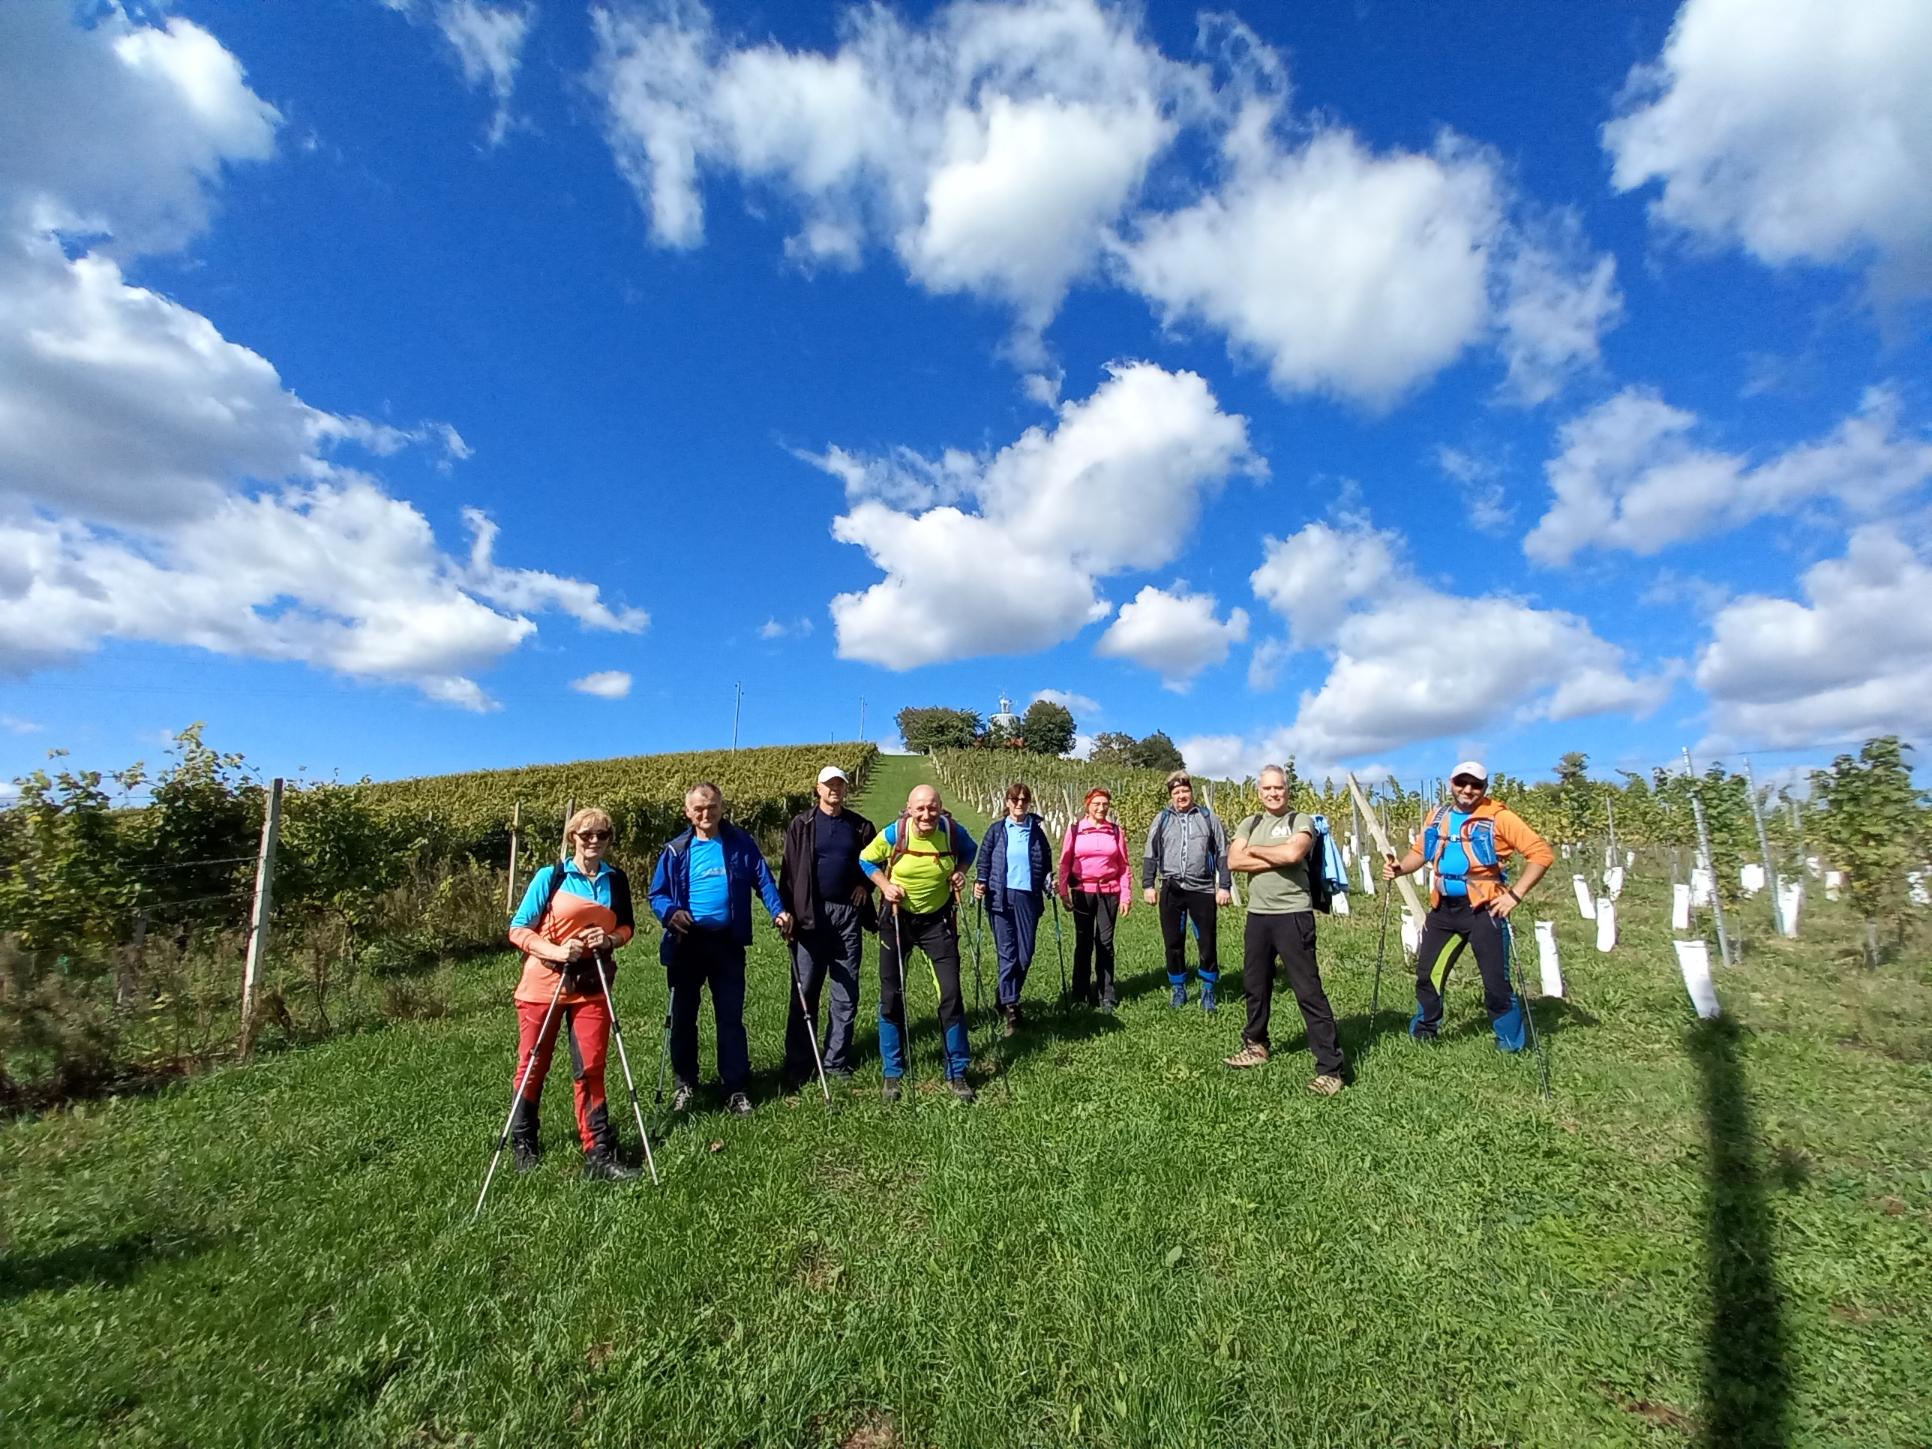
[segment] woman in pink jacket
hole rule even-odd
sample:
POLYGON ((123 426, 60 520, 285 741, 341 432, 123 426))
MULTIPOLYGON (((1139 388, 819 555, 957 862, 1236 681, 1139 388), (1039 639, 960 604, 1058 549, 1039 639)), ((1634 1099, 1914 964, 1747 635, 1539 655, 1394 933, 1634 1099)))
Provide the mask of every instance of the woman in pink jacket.
POLYGON ((1112 795, 1103 788, 1094 788, 1085 797, 1083 817, 1071 824, 1063 841, 1058 872, 1060 895, 1073 914, 1076 935, 1075 958, 1071 997, 1111 1013, 1117 1004, 1114 941, 1116 921, 1126 919, 1132 903, 1132 874, 1125 836, 1119 824, 1109 819, 1112 795))

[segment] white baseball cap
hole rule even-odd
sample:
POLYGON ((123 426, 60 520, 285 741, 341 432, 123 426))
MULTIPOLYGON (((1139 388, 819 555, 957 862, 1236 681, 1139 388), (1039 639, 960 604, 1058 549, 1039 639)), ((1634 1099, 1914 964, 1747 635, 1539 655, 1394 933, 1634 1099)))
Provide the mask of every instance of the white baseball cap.
POLYGON ((1486 768, 1481 762, 1473 760, 1466 760, 1457 764, 1449 777, 1452 781, 1461 776, 1470 776, 1486 784, 1488 776, 1486 768))
POLYGON ((849 784, 849 778, 841 768, 835 765, 829 765, 820 770, 816 780, 821 784, 836 780, 849 784))

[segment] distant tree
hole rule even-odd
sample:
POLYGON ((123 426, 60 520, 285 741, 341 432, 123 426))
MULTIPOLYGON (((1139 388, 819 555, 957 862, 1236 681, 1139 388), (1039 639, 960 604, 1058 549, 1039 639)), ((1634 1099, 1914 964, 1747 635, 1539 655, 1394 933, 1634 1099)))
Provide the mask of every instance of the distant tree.
POLYGON ((1137 742, 1131 734, 1117 731, 1102 732, 1096 737, 1088 758, 1090 763, 1108 765, 1128 765, 1132 763, 1131 756, 1137 742))
POLYGON ((1922 865, 1926 838, 1925 797, 1915 788, 1903 753, 1909 748, 1893 735, 1867 741, 1856 759, 1847 754, 1838 756, 1829 770, 1813 773, 1813 791, 1822 804, 1818 830, 1831 862, 1844 872, 1850 902, 1865 920, 1867 964, 1877 965, 1879 925, 1886 924, 1900 930, 1909 906, 1907 871, 1922 865))
POLYGON ((1021 720, 1020 731, 1027 752, 1055 756, 1064 755, 1072 749, 1076 732, 1076 722, 1069 709, 1058 703, 1043 699, 1034 701, 1026 710, 1021 720))
POLYGON ((924 753, 936 748, 967 748, 973 746, 983 730, 981 716, 975 711, 943 707, 908 707, 897 712, 896 719, 901 737, 909 750, 924 753))
POLYGON ((1559 786, 1569 785, 1582 781, 1587 774, 1588 754, 1580 751, 1571 751, 1563 754, 1555 769, 1556 780, 1559 786))
POLYGON ((1160 730, 1137 741, 1128 752, 1127 763, 1137 767, 1161 770, 1185 769, 1185 760, 1169 736, 1160 730))

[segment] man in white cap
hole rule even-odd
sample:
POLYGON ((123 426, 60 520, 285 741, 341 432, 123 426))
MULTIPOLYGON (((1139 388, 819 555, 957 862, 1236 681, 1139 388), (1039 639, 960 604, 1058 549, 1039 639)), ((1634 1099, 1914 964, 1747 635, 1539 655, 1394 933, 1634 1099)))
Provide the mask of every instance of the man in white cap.
POLYGON ((811 1033, 817 1030, 820 990, 829 975, 832 990, 822 1060, 827 1076, 849 1081, 853 1075, 852 1040, 859 998, 859 973, 864 931, 878 929, 869 880, 859 866, 859 854, 877 833, 872 821, 844 808, 850 781, 839 765, 826 765, 817 775, 816 805, 793 818, 788 825, 779 875, 780 892, 793 921, 792 949, 795 983, 789 1007, 783 1074, 786 1090, 795 1090, 815 1075, 811 1033))
POLYGON ((1451 968, 1466 947, 1474 953, 1483 984, 1485 1004, 1500 1049, 1515 1052, 1527 1045, 1524 1009, 1509 980, 1509 916, 1555 859, 1547 842, 1514 812, 1487 795, 1487 770, 1480 761, 1466 760, 1456 766, 1450 779, 1451 803, 1434 808, 1425 822, 1423 833, 1399 863, 1392 858, 1384 862, 1385 881, 1432 864, 1436 875, 1417 955, 1417 1007, 1409 1031, 1417 1041, 1434 1041, 1443 1016, 1442 991, 1451 968), (1520 878, 1512 887, 1503 864, 1513 854, 1526 861, 1520 878))

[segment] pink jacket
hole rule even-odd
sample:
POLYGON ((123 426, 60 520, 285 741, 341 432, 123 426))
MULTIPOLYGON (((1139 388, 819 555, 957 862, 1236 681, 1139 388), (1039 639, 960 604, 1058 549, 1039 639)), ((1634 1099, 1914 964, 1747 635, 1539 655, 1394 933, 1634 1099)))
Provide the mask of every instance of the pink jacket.
POLYGON ((1132 900, 1132 872, 1123 831, 1117 823, 1109 822, 1097 825, 1082 815, 1067 831, 1060 854, 1059 877, 1063 895, 1076 888, 1090 894, 1116 892, 1124 905, 1132 900))

